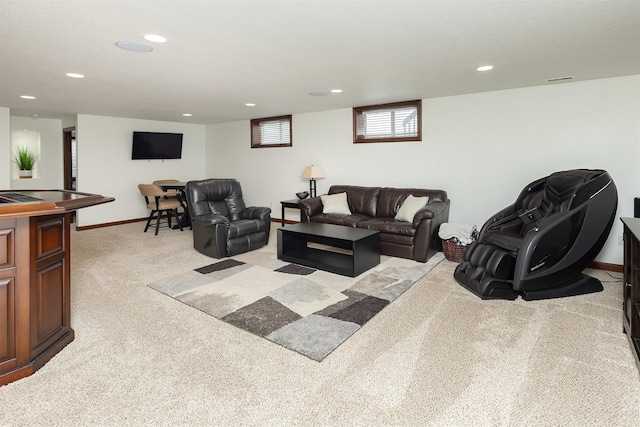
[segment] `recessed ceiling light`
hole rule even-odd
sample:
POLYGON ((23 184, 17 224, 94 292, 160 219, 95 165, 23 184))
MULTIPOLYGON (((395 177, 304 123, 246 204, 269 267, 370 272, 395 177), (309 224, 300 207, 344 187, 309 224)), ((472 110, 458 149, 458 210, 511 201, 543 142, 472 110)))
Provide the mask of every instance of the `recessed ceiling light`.
POLYGON ((484 65, 486 66, 481 66, 476 69, 478 71, 488 71, 493 69, 494 67, 491 65, 484 65))
POLYGON ((314 96, 324 96, 328 95, 328 92, 324 91, 312 91, 314 92, 309 92, 309 95, 314 96))
POLYGON ((78 79, 86 77, 84 75, 77 73, 66 73, 66 76, 73 78, 78 78, 78 79))
POLYGON ((125 41, 119 41, 114 44, 122 49, 137 52, 149 52, 153 50, 150 46, 140 43, 125 41))
POLYGON ((331 92, 334 93, 342 93, 342 90, 340 89, 332 89, 331 92))
POLYGON ((164 43, 168 40, 164 37, 159 35, 152 34, 148 34, 144 36, 145 39, 152 42, 160 43, 164 43))
POLYGON ((183 113, 182 115, 185 117, 192 117, 192 114, 190 113, 183 113))
POLYGON ((249 107, 252 107, 256 105, 255 103, 246 103, 245 105, 249 107))
POLYGON ((19 97, 23 99, 27 99, 32 100, 37 98, 34 96, 27 95, 23 95, 19 97))

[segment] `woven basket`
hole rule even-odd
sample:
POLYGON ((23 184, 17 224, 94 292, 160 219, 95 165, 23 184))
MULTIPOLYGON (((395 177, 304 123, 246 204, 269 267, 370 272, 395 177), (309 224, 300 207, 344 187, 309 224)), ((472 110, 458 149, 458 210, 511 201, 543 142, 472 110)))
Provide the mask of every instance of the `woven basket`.
POLYGON ((457 244, 451 240, 443 240, 443 249, 446 259, 450 261, 456 262, 460 262, 462 261, 467 248, 467 246, 463 246, 457 244))

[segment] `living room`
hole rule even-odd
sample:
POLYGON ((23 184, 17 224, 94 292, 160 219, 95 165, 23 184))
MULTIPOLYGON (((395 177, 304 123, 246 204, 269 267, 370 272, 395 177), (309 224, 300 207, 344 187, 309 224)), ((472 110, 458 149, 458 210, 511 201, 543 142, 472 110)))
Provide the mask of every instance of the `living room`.
MULTIPOLYGON (((77 225, 81 227, 145 218, 148 214, 136 184, 168 177, 187 181, 212 177, 235 177, 241 182, 247 204, 272 207, 274 218, 279 217, 279 201, 295 198, 295 193, 308 189, 308 182, 299 177, 306 165, 315 164, 323 168, 327 178, 317 181, 319 195, 334 184, 379 185, 446 189, 452 202, 450 222, 473 222, 479 226, 493 213, 512 202, 525 184, 556 171, 582 167, 607 169, 617 186, 619 197, 618 216, 633 216, 633 200, 640 192, 640 182, 635 162, 640 155, 639 131, 640 101, 637 95, 640 75, 619 77, 428 99, 423 99, 424 140, 417 142, 386 144, 352 144, 352 112, 350 108, 292 115, 293 147, 250 149, 250 126, 248 120, 210 125, 198 125, 78 114, 75 123, 78 135, 78 190, 116 197, 116 202, 78 212, 77 225), (155 161, 130 160, 132 132, 138 130, 184 133, 183 159, 155 161)), ((37 187, 60 188, 63 182, 59 135, 48 140, 43 149, 54 153, 37 187)), ((10 117, 11 125, 4 134, 5 150, 9 149, 9 129, 60 129, 69 125, 57 119, 10 117)), ((622 224, 617 221, 597 262, 622 265, 622 252, 617 238, 622 234, 622 224)), ((34 184, 16 178, 3 187, 18 189, 34 184)), ((298 220, 297 211, 287 211, 287 219, 298 220)), ((10 110, 3 107, 1 111, 9 122, 10 110)))
MULTIPOLYGON (((636 410, 624 404, 640 396, 640 386, 627 378, 637 373, 619 321, 622 218, 633 216, 633 199, 640 195, 640 51, 616 50, 615 44, 595 47, 608 54, 589 61, 594 36, 571 20, 569 2, 558 2, 562 11, 542 12, 530 1, 522 11, 536 10, 570 34, 566 49, 585 47, 576 56, 584 68, 569 71, 561 58, 551 55, 536 84, 511 84, 503 73, 510 68, 534 66, 529 57, 542 48, 526 38, 521 51, 512 50, 488 75, 475 70, 481 58, 470 56, 468 69, 435 72, 480 89, 447 93, 446 83, 436 81, 425 94, 410 91, 395 96, 394 101, 422 99, 422 140, 417 142, 360 144, 353 143, 353 107, 391 101, 383 96, 354 104, 341 104, 353 88, 342 86, 339 77, 328 76, 308 87, 298 81, 291 83, 309 105, 307 110, 264 113, 263 106, 298 99, 268 92, 254 108, 243 105, 251 100, 240 84, 235 88, 246 98, 238 107, 223 89, 208 81, 210 92, 189 92, 194 99, 209 98, 216 107, 234 111, 235 118, 220 120, 149 118, 98 110, 67 110, 65 114, 32 113, 34 104, 9 99, 3 86, 0 108, 0 189, 63 188, 62 129, 75 126, 77 137, 78 190, 114 197, 114 202, 77 211, 75 239, 82 236, 72 259, 72 322, 77 339, 32 376, 0 388, 0 404, 17 409, 0 417, 0 424, 133 425, 169 424, 184 425, 481 425, 637 425, 636 410), (481 224, 494 213, 512 202, 526 184, 553 172, 577 167, 608 170, 618 189, 618 208, 613 228, 596 261, 615 271, 598 273, 606 286, 600 300, 576 297, 541 303, 484 302, 456 287, 447 269, 421 280, 405 297, 385 309, 367 331, 362 330, 324 361, 317 363, 241 331, 147 288, 148 284, 183 269, 211 263, 193 251, 189 231, 162 230, 158 236, 142 232, 148 212, 136 184, 172 177, 185 181, 214 177, 239 179, 247 205, 271 207, 274 221, 280 217, 280 202, 310 187, 300 176, 306 165, 320 165, 327 176, 317 182, 319 195, 336 184, 444 189, 451 201, 450 221, 481 224), (130 160, 133 131, 172 132, 184 134, 182 159, 159 161, 130 160), (250 119, 292 113, 293 146, 251 149, 250 119), (39 175, 31 180, 18 178, 12 161, 12 132, 27 129, 41 132, 39 175), (599 63, 630 62, 632 72, 589 77, 599 63), (339 87, 344 92, 313 97, 306 92, 339 87), (579 347, 593 336, 599 337, 591 353, 579 347), (575 75, 573 79, 547 83, 546 78, 575 75)), ((621 2, 615 7, 591 0, 588 7, 602 14, 596 30, 609 29, 620 15, 640 16, 636 2, 621 2)), ((617 27, 621 38, 640 33, 639 24, 617 27)), ((108 13, 113 4, 100 2, 93 16, 108 13)), ((154 102, 141 98, 137 110, 153 110, 154 102)), ((182 95, 171 90, 160 110, 182 95)), ((341 55, 344 70, 360 65, 341 55)), ((299 221, 298 210, 287 210, 286 220, 299 221)), ((535 19, 522 23, 528 31, 535 31, 535 19)), ((625 48, 637 48, 640 42, 625 40, 625 48)), ((183 104, 170 113, 193 111, 183 104)), ((108 81, 102 89, 105 93, 118 83, 108 81)), ((486 2, 494 13, 501 2, 486 2)), ((482 15, 486 23, 502 17, 482 15)), ((13 26, 4 26, 3 42, 13 26)), ((3 56, 2 72, 10 68, 3 56)))

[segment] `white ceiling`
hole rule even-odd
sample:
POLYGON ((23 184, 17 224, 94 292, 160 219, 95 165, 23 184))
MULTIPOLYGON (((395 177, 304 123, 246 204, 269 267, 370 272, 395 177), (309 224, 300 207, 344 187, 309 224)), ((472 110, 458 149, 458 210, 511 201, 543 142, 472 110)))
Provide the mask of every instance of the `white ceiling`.
POLYGON ((0 106, 10 108, 12 115, 58 118, 76 114, 87 114, 205 124, 495 90, 549 84, 547 78, 570 76, 579 81, 640 73, 640 1, 629 0, 207 0, 0 0, 0 106), (133 53, 114 46, 120 40, 150 44, 155 49, 149 53, 133 53), (148 33, 164 35, 169 42, 162 44, 147 43, 142 37, 148 33), (313 97, 307 93, 341 88, 344 93, 313 97), (482 73, 474 70, 485 63, 496 66, 492 71, 482 73), (65 77, 67 71, 85 74, 84 80, 65 77), (35 95, 36 100, 21 100, 20 95, 35 95))

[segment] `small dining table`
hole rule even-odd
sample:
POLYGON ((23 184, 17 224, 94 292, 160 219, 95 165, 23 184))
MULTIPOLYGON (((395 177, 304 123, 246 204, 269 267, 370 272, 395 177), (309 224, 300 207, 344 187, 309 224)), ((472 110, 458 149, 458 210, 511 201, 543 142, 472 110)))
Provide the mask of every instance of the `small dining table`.
POLYGON ((173 182, 171 183, 167 183, 159 184, 159 187, 164 191, 175 190, 179 191, 178 198, 183 208, 183 213, 180 218, 180 224, 173 227, 174 228, 186 227, 191 226, 191 222, 188 207, 187 205, 185 189, 187 182, 173 182))

